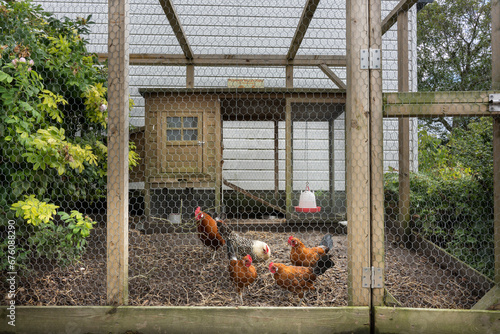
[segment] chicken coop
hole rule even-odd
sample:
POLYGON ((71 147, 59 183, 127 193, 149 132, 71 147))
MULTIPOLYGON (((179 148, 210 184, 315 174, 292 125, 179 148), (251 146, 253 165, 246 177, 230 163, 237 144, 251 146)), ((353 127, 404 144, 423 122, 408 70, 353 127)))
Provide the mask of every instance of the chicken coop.
POLYGON ((0 85, 5 113, 1 116, 0 201, 0 248, 2 272, 0 332, 217 333, 275 331, 290 333, 500 333, 500 86, 500 0, 456 2, 441 0, 290 0, 266 1, 148 0, 0 1, 0 85), (453 51, 461 39, 475 50, 459 57, 453 51), (474 80, 461 77, 474 71, 474 80))

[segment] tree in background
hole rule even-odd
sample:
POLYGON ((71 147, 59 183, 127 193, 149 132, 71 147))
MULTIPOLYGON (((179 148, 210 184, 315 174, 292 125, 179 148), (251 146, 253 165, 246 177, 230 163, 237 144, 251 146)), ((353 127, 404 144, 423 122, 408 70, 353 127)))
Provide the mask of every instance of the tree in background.
MULTIPOLYGON (((0 1, 0 122, 0 235, 7 234, 10 227, 9 220, 24 221, 24 225, 16 224, 16 255, 18 264, 30 257, 43 257, 60 262, 68 262, 78 258, 83 251, 94 222, 82 213, 88 204, 106 195, 107 66, 99 63, 96 55, 86 52, 86 40, 81 37, 88 33, 91 17, 59 20, 30 1, 0 1)), ((5 260, 10 250, 7 238, 2 237, 0 243, 0 257, 5 260)), ((137 158, 132 150, 129 160, 134 164, 137 158)))
MULTIPOLYGON (((418 91, 472 91, 489 90, 491 86, 491 5, 490 0, 437 0, 420 10, 417 17, 417 31, 418 91)), ((440 118, 428 118, 419 120, 420 124, 430 131, 444 137, 456 127, 467 128, 467 124, 472 118, 440 118)))

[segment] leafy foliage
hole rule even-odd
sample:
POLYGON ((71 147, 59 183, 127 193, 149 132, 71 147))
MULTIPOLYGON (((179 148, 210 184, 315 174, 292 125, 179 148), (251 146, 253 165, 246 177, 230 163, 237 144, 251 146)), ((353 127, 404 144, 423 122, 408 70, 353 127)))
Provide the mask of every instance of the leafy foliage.
MULTIPOLYGON (((493 163, 492 136, 492 118, 482 118, 470 123, 467 130, 457 128, 452 132, 447 142, 422 130, 419 134, 419 154, 420 172, 410 174, 410 212, 413 228, 427 238, 468 264, 492 278, 494 274, 493 202, 493 163)), ((397 173, 386 173, 385 178, 386 205, 397 200, 399 178, 397 173)))
MULTIPOLYGON (((4 231, 8 220, 20 216, 27 224, 16 227, 17 238, 23 251, 19 251, 25 258, 36 255, 63 262, 77 259, 83 250, 88 236, 94 222, 73 209, 79 203, 91 203, 105 195, 107 149, 106 145, 107 107, 107 65, 99 63, 96 55, 86 51, 86 40, 81 36, 88 33, 91 17, 61 20, 29 1, 0 1, 0 20, 3 24, 0 41, 0 235, 4 231)), ((134 152, 129 153, 131 164, 137 164, 138 155, 134 152)), ((0 255, 4 254, 7 244, 3 241, 0 245, 0 255)))
MULTIPOLYGON (((489 90, 491 85, 491 2, 487 0, 436 0, 420 11, 417 17, 417 63, 418 91, 456 91, 489 90)), ((456 118, 436 117, 434 118, 423 118, 418 121, 427 127, 429 131, 442 135, 451 132, 453 128, 459 127, 466 128, 468 122, 473 118, 456 118)))

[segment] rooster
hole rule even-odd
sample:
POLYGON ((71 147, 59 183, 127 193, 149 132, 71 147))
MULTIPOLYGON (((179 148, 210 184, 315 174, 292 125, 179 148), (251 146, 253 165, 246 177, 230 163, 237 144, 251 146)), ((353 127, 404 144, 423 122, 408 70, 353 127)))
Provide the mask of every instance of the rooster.
POLYGON ((214 251, 212 258, 214 260, 217 249, 224 245, 225 241, 218 231, 217 224, 215 220, 209 215, 201 211, 201 207, 197 207, 195 211, 195 218, 198 222, 197 231, 198 231, 200 240, 208 247, 212 248, 214 251))
POLYGON ((238 257, 242 257, 246 255, 250 255, 255 262, 262 262, 269 259, 271 252, 268 244, 262 241, 256 240, 248 239, 239 235, 235 232, 225 223, 221 220, 217 220, 217 224, 218 230, 220 234, 226 241, 230 240, 235 248, 235 252, 238 257))
POLYGON ((290 266, 280 263, 275 263, 271 262, 269 265, 269 270, 273 275, 276 284, 282 288, 298 295, 303 300, 305 292, 311 290, 315 290, 314 283, 319 275, 323 274, 327 270, 322 270, 318 262, 314 267, 290 266))
POLYGON ((228 257, 230 261, 229 264, 229 269, 230 277, 233 282, 236 286, 236 289, 240 299, 241 303, 243 303, 243 299, 242 295, 245 287, 253 283, 257 277, 257 273, 255 268, 252 264, 252 258, 250 255, 246 255, 240 260, 238 260, 232 244, 230 240, 227 240, 226 245, 227 247, 228 257))
POLYGON ((293 265, 298 266, 313 267, 317 265, 323 272, 334 266, 334 263, 327 254, 333 247, 333 240, 331 234, 327 234, 321 239, 320 246, 309 248, 307 248, 302 241, 295 237, 290 236, 287 243, 291 245, 290 259, 293 265))

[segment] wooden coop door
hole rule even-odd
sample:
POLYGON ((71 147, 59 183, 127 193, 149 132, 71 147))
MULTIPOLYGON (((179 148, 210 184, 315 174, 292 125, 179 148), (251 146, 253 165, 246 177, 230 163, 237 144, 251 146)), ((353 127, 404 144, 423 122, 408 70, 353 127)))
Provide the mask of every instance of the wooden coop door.
POLYGON ((162 173, 187 173, 189 174, 203 173, 204 169, 203 148, 205 143, 203 133, 203 111, 174 111, 172 112, 163 113, 165 127, 164 134, 165 137, 162 158, 162 173))

